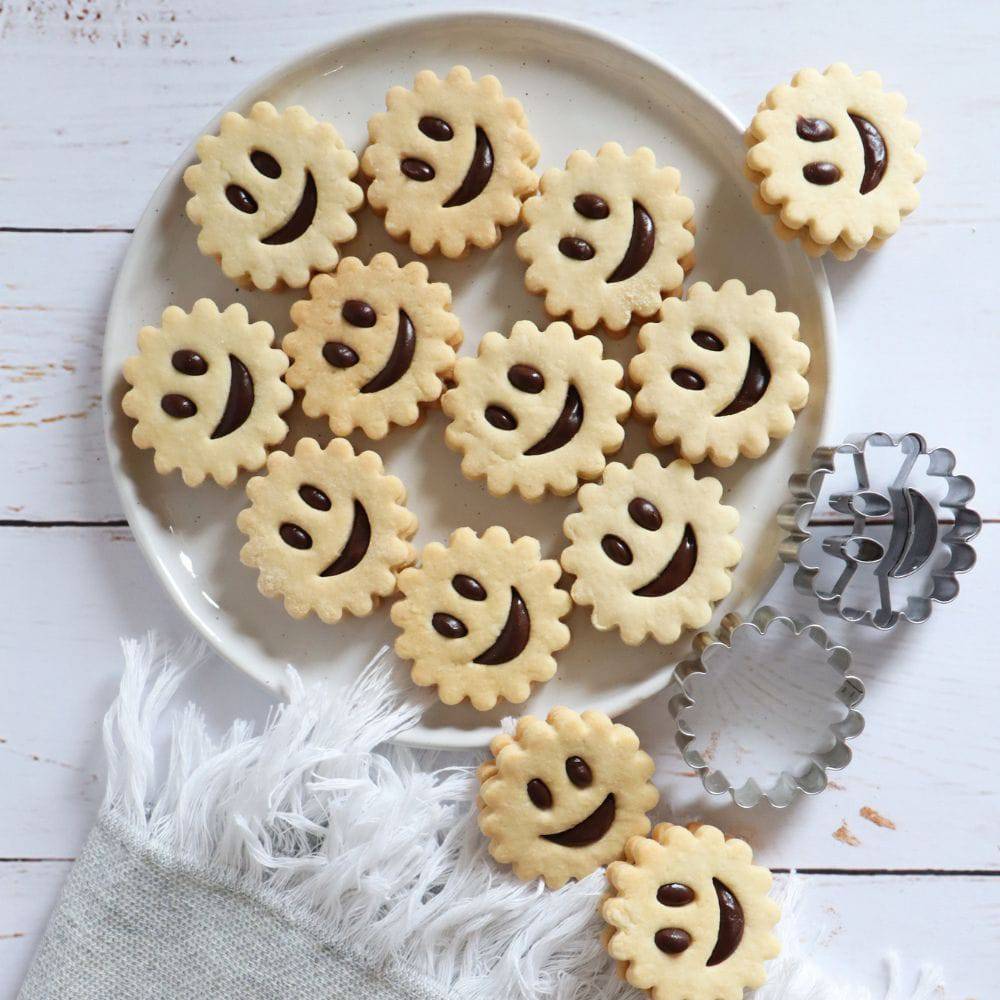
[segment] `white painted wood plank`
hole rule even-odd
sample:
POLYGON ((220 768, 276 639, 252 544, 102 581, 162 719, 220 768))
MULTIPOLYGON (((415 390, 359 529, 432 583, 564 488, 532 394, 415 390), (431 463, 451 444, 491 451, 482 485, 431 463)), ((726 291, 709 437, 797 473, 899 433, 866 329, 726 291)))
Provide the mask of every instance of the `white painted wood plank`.
MULTIPOLYGON (((1000 223, 980 224, 974 233, 965 226, 928 227, 926 240, 902 235, 894 248, 864 261, 853 273, 831 268, 839 323, 833 438, 865 430, 921 431, 933 445, 951 446, 958 454, 960 470, 972 475, 978 482, 977 506, 985 515, 1000 515, 1000 472, 990 437, 982 431, 993 422, 996 331, 1000 326, 1000 311, 987 267, 1000 256, 1000 223), (933 259, 934 293, 914 297, 912 282, 930 274, 933 259), (953 369, 938 361, 943 343, 957 350, 953 369), (936 293, 939 286, 963 290, 955 297, 936 293), (985 262, 969 271, 970 255, 985 262)), ((98 382, 105 312, 114 278, 129 237, 116 234, 0 234, 0 481, 0 517, 48 520, 121 518, 121 510, 106 470, 98 382)))
MULTIPOLYGON (((688 776, 673 744, 673 727, 662 696, 626 716, 660 761, 659 781, 665 796, 659 817, 685 821, 700 817, 753 840, 766 863, 776 867, 997 869, 1000 820, 995 763, 1000 757, 1000 736, 994 723, 1000 688, 992 635, 980 623, 989 620, 1000 561, 1000 527, 989 525, 981 541, 982 566, 967 578, 957 607, 942 609, 923 627, 903 628, 888 636, 835 629, 857 652, 856 670, 868 687, 866 732, 855 743, 856 760, 829 791, 779 812, 765 808, 745 812, 705 795, 698 780, 688 776), (895 829, 878 826, 860 814, 868 808, 895 824, 895 829), (943 837, 941 817, 950 817, 943 837)), ((69 857, 75 855, 99 804, 102 767, 98 722, 113 696, 121 668, 117 637, 156 628, 175 638, 188 631, 146 566, 126 529, 3 529, 0 534, 0 605, 7 612, 0 640, 0 845, 0 857, 69 857)), ((269 697, 244 676, 221 663, 207 667, 192 686, 191 695, 206 703, 212 721, 222 727, 239 714, 262 719, 269 697)), ((770 600, 792 610, 808 610, 807 601, 792 595, 786 581, 770 600)))
MULTIPOLYGON (((902 954, 905 989, 911 989, 918 965, 925 961, 942 965, 951 997, 984 1000, 993 997, 1000 970, 1000 954, 995 946, 1000 934, 1000 879, 981 877, 806 876, 799 922, 800 936, 815 963, 848 985, 870 988, 875 996, 882 996, 886 983, 885 954, 891 950, 902 954)), ((0 999, 15 997, 70 865, 66 862, 0 863, 0 999)), ((785 877, 777 876, 776 885, 781 886, 785 877)))

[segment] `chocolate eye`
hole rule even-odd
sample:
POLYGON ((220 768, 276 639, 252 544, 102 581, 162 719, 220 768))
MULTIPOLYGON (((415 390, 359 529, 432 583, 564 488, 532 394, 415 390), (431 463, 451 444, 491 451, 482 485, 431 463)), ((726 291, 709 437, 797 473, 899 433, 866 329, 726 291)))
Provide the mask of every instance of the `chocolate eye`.
POLYGON ((347 344, 335 341, 330 341, 325 344, 322 350, 322 356, 332 367, 343 369, 351 368, 359 362, 359 354, 347 344))
POLYGON ((610 213, 610 209, 606 201, 598 195, 591 193, 577 195, 573 203, 577 213, 589 219, 598 220, 607 218, 610 213))
POLYGON ((449 639, 462 638, 468 634, 468 629, 459 619, 449 614, 441 612, 435 612, 432 617, 432 626, 437 633, 443 637, 449 639))
POLYGON ((279 162, 270 154, 261 150, 256 150, 250 154, 251 163, 259 173, 271 179, 275 179, 280 177, 282 171, 279 162))
POLYGON ((687 905, 695 899, 695 892, 687 885, 680 883, 662 884, 657 891, 656 898, 661 905, 669 907, 677 907, 687 905))
POLYGON ((428 163, 422 160, 415 158, 407 157, 401 161, 400 170, 409 179, 419 182, 427 182, 431 180, 435 177, 435 172, 433 167, 428 163))
POLYGON ((588 764, 580 756, 570 756, 565 763, 565 770, 568 778, 576 787, 581 788, 589 787, 593 781, 593 774, 588 764))
POLYGON ((298 525, 293 523, 285 522, 279 527, 279 534, 282 540, 288 545, 293 548, 301 550, 306 550, 312 547, 313 542, 311 537, 307 531, 298 525))
POLYGON ((640 527, 650 531, 658 530, 662 524, 662 517, 657 507, 648 499, 637 497, 628 504, 628 512, 632 520, 640 527))
POLYGON ((484 601, 487 596, 487 592, 481 583, 473 577, 463 574, 457 574, 452 579, 452 586, 459 595, 467 599, 477 601, 484 601))
POLYGON ((705 381, 701 375, 689 368, 680 367, 675 369, 671 373, 671 378, 674 383, 680 387, 688 390, 699 391, 705 388, 705 381))
POLYGON ((630 565, 634 559, 633 554, 630 548, 626 542, 618 536, 611 534, 606 534, 601 541, 601 546, 605 554, 614 562, 620 565, 630 565))
POLYGON ((205 374, 208 369, 208 365, 204 358, 196 352, 191 350, 179 350, 174 352, 171 359, 172 367, 180 373, 191 376, 199 376, 205 374))
POLYGON ((568 258, 580 261, 591 260, 595 255, 595 251, 592 245, 585 240, 579 237, 563 237, 558 244, 558 248, 561 253, 568 258))
POLYGON ((715 334, 707 330, 699 329, 692 334, 691 340, 698 346, 703 349, 716 352, 723 350, 725 346, 722 340, 715 334))
POLYGON ((536 394, 543 391, 545 384, 544 376, 538 369, 526 364, 518 364, 511 367, 508 372, 508 380, 512 386, 525 393, 536 394))
POLYGON ((225 189, 226 198, 233 207, 247 214, 253 214, 257 212, 258 208, 258 204, 251 194, 238 185, 230 184, 225 189))
POLYGON ((418 125, 419 130, 426 136, 436 141, 450 141, 453 137, 454 133, 452 128, 448 122, 438 117, 430 116, 424 116, 419 120, 418 125))
POLYGON ((485 408, 484 414, 486 419, 491 425, 500 430, 511 431, 516 429, 518 425, 516 417, 504 408, 496 405, 490 405, 485 408))
POLYGON ((342 318, 349 324, 356 327, 365 328, 373 327, 377 321, 377 316, 373 307, 363 300, 349 299, 344 304, 341 310, 342 318))
POLYGON ((834 163, 818 161, 806 164, 803 168, 803 175, 807 181, 814 184, 824 186, 837 182, 841 177, 841 171, 834 163))
POLYGON ((657 931, 654 937, 654 942, 659 950, 667 954, 679 954, 685 951, 691 944, 690 934, 681 928, 664 928, 657 931))
POLYGON ((167 394, 161 398, 161 408, 167 415, 179 419, 185 419, 194 416, 197 412, 197 406, 194 401, 187 397, 179 394, 167 394))
POLYGON ((306 504, 314 509, 322 511, 329 511, 332 506, 331 500, 326 493, 317 487, 309 484, 303 484, 298 491, 299 496, 306 504))
POLYGON ((799 138, 811 142, 821 142, 828 141, 834 137, 836 133, 833 127, 828 121, 821 119, 813 119, 799 116, 797 120, 796 131, 799 138))
POLYGON ((527 793, 530 800, 538 809, 546 810, 551 808, 553 804, 553 798, 550 789, 542 779, 534 778, 527 783, 527 793))

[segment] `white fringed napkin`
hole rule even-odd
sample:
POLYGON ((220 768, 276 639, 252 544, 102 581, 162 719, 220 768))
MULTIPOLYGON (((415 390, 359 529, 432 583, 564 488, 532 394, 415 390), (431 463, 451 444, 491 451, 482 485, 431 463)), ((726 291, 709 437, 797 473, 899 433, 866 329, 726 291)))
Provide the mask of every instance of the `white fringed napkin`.
MULTIPOLYGON (((168 767, 162 781, 156 779, 153 733, 186 673, 195 667, 203 652, 193 645, 168 655, 149 637, 124 643, 126 666, 118 697, 104 721, 109 783, 99 820, 72 872, 19 997, 23 1000, 126 1000, 133 998, 285 998, 327 1000, 635 1000, 641 994, 616 978, 598 937, 602 926, 595 909, 605 887, 602 871, 554 892, 518 881, 491 861, 476 824, 474 770, 436 767, 432 753, 383 746, 390 737, 413 724, 421 710, 404 704, 379 656, 350 689, 332 694, 307 688, 290 672, 290 701, 274 710, 261 734, 240 721, 215 742, 194 704, 175 713, 168 767)), ((834 983, 813 964, 795 929, 802 880, 792 876, 784 887, 783 951, 755 1000, 868 1000, 869 993, 834 983)), ((893 961, 886 1000, 930 1000, 941 996, 940 972, 924 968, 912 993, 904 993, 893 961)))

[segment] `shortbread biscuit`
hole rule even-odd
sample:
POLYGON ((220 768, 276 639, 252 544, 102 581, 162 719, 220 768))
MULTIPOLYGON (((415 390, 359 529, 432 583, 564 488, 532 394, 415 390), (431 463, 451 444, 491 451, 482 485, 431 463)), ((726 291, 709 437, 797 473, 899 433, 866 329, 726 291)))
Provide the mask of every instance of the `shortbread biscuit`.
POLYGON ((245 307, 235 303, 221 312, 214 302, 203 297, 188 314, 175 305, 162 312, 161 327, 145 326, 138 335, 139 354, 124 363, 123 376, 131 387, 122 400, 123 411, 137 421, 131 436, 138 448, 154 448, 154 466, 161 475, 179 469, 187 486, 198 486, 208 476, 224 487, 233 483, 240 469, 253 471, 265 465, 268 447, 282 442, 289 428, 280 415, 292 405, 293 396, 281 378, 289 365, 285 353, 273 347, 274 331, 267 322, 250 323, 245 307))
POLYGON ((657 168, 654 152, 643 146, 628 157, 618 143, 606 143, 595 156, 580 149, 569 155, 565 170, 550 169, 542 176, 539 194, 525 202, 522 214, 528 229, 517 239, 517 253, 528 265, 524 282, 529 291, 544 295, 546 311, 553 317, 567 316, 575 328, 588 331, 601 322, 611 333, 623 333, 634 316, 648 318, 657 312, 664 297, 677 291, 683 282, 685 260, 693 249, 693 202, 679 193, 680 173, 672 167, 657 168))
POLYGON ((489 840, 489 852, 499 863, 512 865, 515 875, 526 882, 541 876, 550 889, 558 888, 571 879, 579 879, 622 856, 627 839, 647 834, 651 826, 647 816, 660 797, 650 781, 654 768, 652 758, 640 749, 638 736, 629 728, 596 711, 577 712, 558 706, 544 720, 529 716, 519 718, 514 735, 500 734, 490 743, 494 758, 480 766, 479 826, 489 840))
POLYGON ((344 145, 332 124, 317 121, 301 106, 293 106, 280 113, 268 102, 257 102, 246 117, 231 111, 222 116, 219 135, 203 135, 196 146, 200 162, 187 168, 183 180, 193 194, 186 207, 190 220, 200 227, 197 245, 203 254, 217 257, 224 273, 233 280, 262 289, 306 286, 313 272, 333 268, 338 260, 337 245, 355 237, 358 228, 350 215, 363 205, 363 190, 351 180, 358 171, 358 157, 344 145))
POLYGON ((538 540, 525 536, 512 541, 506 529, 493 525, 479 538, 471 528, 461 527, 451 535, 447 547, 435 542, 424 547, 419 566, 402 571, 398 586, 404 597, 392 607, 391 619, 402 630, 394 647, 400 656, 413 662, 412 681, 421 686, 437 685, 438 697, 446 704, 456 704, 466 697, 478 711, 492 709, 500 698, 516 704, 528 699, 532 682, 545 682, 556 672, 554 653, 569 644, 570 631, 559 619, 570 613, 570 596, 556 586, 562 571, 556 560, 542 559, 538 540))
POLYGON ((370 144, 362 157, 362 169, 371 180, 367 201, 384 219, 388 234, 409 244, 417 254, 429 254, 439 247, 445 257, 463 256, 470 244, 483 248, 494 247, 501 237, 501 229, 518 221, 522 199, 536 190, 538 181, 532 168, 538 160, 539 148, 529 132, 521 103, 504 97, 499 81, 492 75, 474 81, 467 67, 455 66, 443 80, 427 69, 417 74, 412 91, 396 85, 386 94, 386 112, 375 115, 369 122, 370 144))
POLYGON ((684 628, 700 628, 710 621, 713 603, 726 596, 731 588, 730 570, 741 557, 741 546, 732 534, 740 520, 735 508, 721 504, 722 486, 714 477, 695 478, 691 465, 679 458, 664 469, 653 454, 640 454, 631 469, 617 462, 607 465, 602 483, 582 486, 578 495, 581 510, 565 518, 564 532, 571 543, 561 554, 562 569, 576 577, 570 593, 575 603, 592 607, 591 623, 602 632, 617 627, 625 644, 638 645, 650 635, 663 645, 674 642, 684 628))
POLYGON ((925 160, 914 150, 920 136, 919 126, 904 117, 907 102, 900 94, 884 92, 879 74, 870 71, 855 76, 847 65, 838 62, 821 74, 815 69, 800 70, 789 84, 772 89, 748 129, 746 164, 751 178, 758 186, 761 207, 778 212, 780 222, 788 231, 801 232, 805 248, 815 256, 824 246, 844 260, 876 241, 885 241, 897 231, 903 218, 917 207, 919 196, 915 186, 925 171, 925 160))
POLYGON ((632 986, 649 991, 653 1000, 743 1000, 744 990, 760 988, 766 980, 765 961, 777 957, 781 946, 772 932, 781 914, 777 903, 768 896, 773 877, 767 869, 754 865, 751 848, 742 840, 726 838, 715 826, 693 825, 689 828, 663 823, 654 828, 651 837, 631 837, 625 848, 626 859, 609 865, 606 873, 613 892, 602 902, 601 914, 609 926, 603 939, 610 955, 619 962, 619 972, 632 986))
POLYGON ((386 436, 391 424, 410 426, 418 420, 421 405, 437 401, 451 372, 462 335, 459 321, 451 311, 451 291, 445 283, 429 283, 427 267, 416 261, 401 268, 390 253, 378 253, 367 266, 356 258, 344 258, 334 274, 316 275, 309 287, 310 298, 295 302, 290 313, 296 329, 285 337, 282 346, 293 361, 285 379, 294 389, 304 389, 303 410, 309 417, 326 417, 334 434, 347 435, 357 428, 373 440, 386 436))
POLYGON ((250 480, 246 489, 252 505, 239 513, 236 524, 248 538, 239 555, 244 565, 259 569, 258 590, 267 597, 283 596, 286 612, 298 620, 314 611, 323 622, 336 623, 346 611, 358 617, 369 614, 379 599, 395 591, 398 570, 414 561, 415 551, 409 540, 417 530, 417 518, 405 507, 406 493, 401 481, 385 473, 380 456, 369 450, 356 455, 347 440, 336 438, 323 450, 313 438, 300 439, 292 456, 279 451, 268 457, 267 474, 250 480))
POLYGON ((652 436, 657 445, 676 443, 680 455, 689 462, 702 462, 706 456, 717 466, 731 466, 739 454, 756 459, 768 449, 770 438, 784 438, 794 427, 795 413, 807 403, 809 387, 804 375, 811 359, 808 347, 799 340, 799 321, 794 313, 777 311, 774 295, 765 289, 749 295, 742 282, 731 278, 717 292, 704 282, 693 285, 685 298, 665 301, 659 322, 643 325, 637 338, 641 349, 629 364, 629 376, 639 388, 634 407, 641 418, 652 421, 652 436))
POLYGON ((469 478, 485 478, 490 492, 498 497, 515 489, 527 500, 538 500, 546 489, 561 496, 574 492, 581 479, 597 479, 606 465, 606 456, 620 449, 624 439, 623 423, 631 410, 631 398, 620 387, 624 371, 616 361, 603 358, 600 340, 592 336, 576 340, 571 326, 559 321, 542 330, 529 321, 516 322, 508 338, 496 332, 487 333, 480 343, 477 357, 459 358, 455 368, 456 386, 444 395, 441 405, 451 421, 445 432, 447 446, 463 453, 462 473, 469 478))

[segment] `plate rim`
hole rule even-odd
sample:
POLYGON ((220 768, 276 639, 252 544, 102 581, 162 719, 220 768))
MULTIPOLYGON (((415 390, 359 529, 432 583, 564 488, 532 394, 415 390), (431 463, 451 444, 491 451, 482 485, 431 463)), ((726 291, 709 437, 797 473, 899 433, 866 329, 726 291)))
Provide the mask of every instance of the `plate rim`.
MULTIPOLYGON (((537 29, 571 33, 589 42, 614 49, 644 63, 688 91, 740 135, 746 130, 727 106, 687 74, 653 52, 611 32, 587 23, 578 23, 559 15, 488 8, 427 13, 385 18, 361 28, 337 33, 323 42, 289 58, 243 87, 232 99, 223 104, 172 163, 150 197, 135 226, 115 282, 106 317, 102 347, 101 381, 104 415, 104 439, 111 477, 126 518, 145 560, 175 604, 214 651, 230 665, 285 699, 288 694, 287 679, 273 677, 228 651, 225 639, 217 635, 209 622, 188 601, 172 575, 159 558, 149 521, 152 517, 126 486, 127 477, 116 457, 115 424, 117 409, 114 394, 120 368, 111 366, 108 348, 110 330, 117 325, 125 293, 126 277, 139 259, 139 236, 157 212, 162 193, 177 184, 194 155, 198 138, 214 130, 225 111, 246 106, 252 95, 301 70, 333 48, 368 43, 380 36, 459 21, 522 23, 537 29)), ((804 256, 816 293, 826 365, 826 387, 817 434, 822 441, 831 421, 835 367, 836 318, 831 291, 822 261, 804 256)), ((424 728, 421 722, 392 740, 406 746, 460 750, 481 748, 486 745, 471 729, 466 740, 424 728)), ((603 710, 614 719, 668 687, 672 675, 658 670, 603 710)), ((762 599, 780 576, 781 566, 776 552, 772 574, 763 576, 762 599)), ((373 655, 373 660, 383 655, 387 645, 373 655)), ((518 706, 511 705, 511 714, 517 714, 518 706)))

